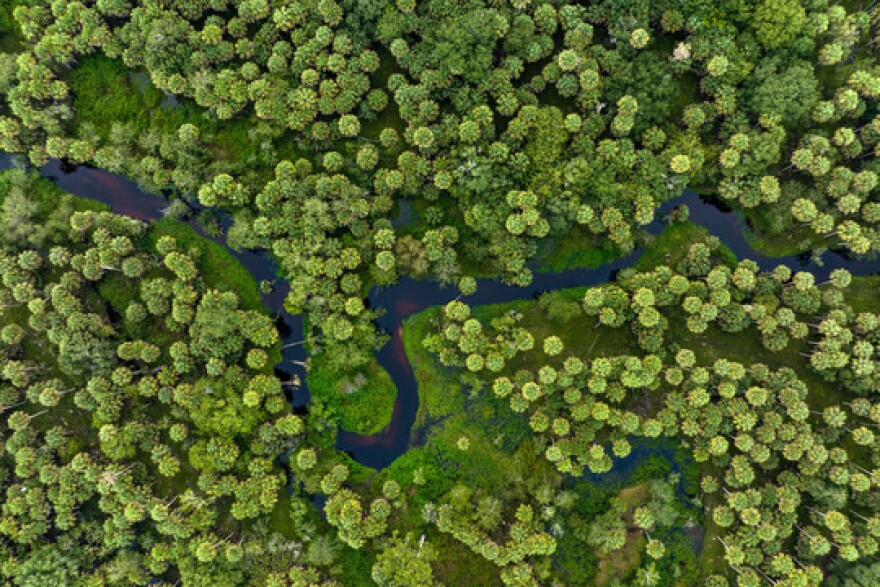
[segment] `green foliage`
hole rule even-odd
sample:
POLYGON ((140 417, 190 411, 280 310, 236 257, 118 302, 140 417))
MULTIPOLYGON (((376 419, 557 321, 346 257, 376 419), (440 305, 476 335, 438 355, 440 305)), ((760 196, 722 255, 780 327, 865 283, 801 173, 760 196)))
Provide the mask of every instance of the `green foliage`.
POLYGON ((63 192, 50 181, 35 174, 15 169, 0 172, 0 234, 0 241, 4 246, 28 244, 39 246, 47 246, 62 241, 68 228, 69 216, 76 211, 104 211, 109 208, 104 204, 84 198, 77 198, 63 192))
POLYGON ((422 425, 434 420, 438 420, 455 413, 462 400, 462 385, 447 371, 437 364, 436 358, 421 344, 432 328, 439 309, 429 309, 408 318, 403 327, 403 339, 407 356, 419 386, 419 414, 417 418, 417 425, 422 425))
POLYGON ((137 136, 145 132, 149 125, 151 111, 157 107, 163 98, 162 93, 146 82, 141 86, 121 62, 98 55, 84 59, 70 72, 70 90, 74 97, 74 107, 80 122, 92 125, 103 135, 107 136, 113 123, 124 123, 128 125, 132 134, 137 136))
MULTIPOLYGON (((584 267, 589 268, 595 268, 613 260, 619 253, 606 243, 596 247, 595 236, 578 230, 574 230, 560 241, 558 246, 542 261, 548 269, 554 271, 562 271, 568 269, 584 267)), ((545 271, 545 266, 542 264, 538 271, 545 271)))
MULTIPOLYGON (((806 272, 760 272, 675 211, 671 224, 613 284, 546 293, 538 299, 470 308, 459 301, 412 316, 403 327, 404 346, 419 383, 420 408, 412 448, 385 471, 372 472, 333 448, 336 426, 370 435, 386 428, 397 390, 374 356, 385 340, 364 294, 407 275, 456 285, 468 296, 478 275, 528 286, 536 270, 594 267, 641 246, 658 207, 691 184, 747 217, 752 241, 769 255, 839 248, 859 257, 880 252, 880 80, 876 63, 878 6, 829 1, 765 0, 749 3, 458 1, 164 2, 11 1, 0 4, 0 150, 26 155, 36 167, 55 157, 124 174, 153 192, 200 200, 208 233, 221 237, 224 216, 233 219, 225 240, 234 249, 264 249, 291 286, 284 307, 303 314, 312 402, 307 414, 291 414, 272 366, 280 360, 279 338, 251 275, 223 248, 168 217, 145 229, 17 170, 0 173, 0 400, 4 418, 3 579, 11 584, 354 585, 476 584, 799 585, 871 583, 876 540, 878 321, 877 280, 835 271, 825 285, 806 272), (706 531, 699 566, 683 530, 694 533, 694 522, 706 531), (638 456, 639 441, 661 448, 661 435, 676 446, 651 457, 638 456), (616 459, 641 460, 636 469, 615 473, 616 459), (323 517, 310 503, 316 493, 326 497, 323 517), (587 469, 602 487, 575 480, 587 469)), ((190 214, 179 199, 170 215, 190 214)))
POLYGON ((338 416, 341 428, 359 434, 368 435, 382 431, 390 422, 397 394, 393 381, 385 369, 372 360, 365 368, 354 371, 339 371, 318 356, 312 358, 312 363, 306 380, 309 390, 314 396, 323 400, 338 416))
MULTIPOLYGON (((218 546, 228 551, 228 539, 209 533, 225 526, 249 533, 250 523, 274 510, 282 479, 266 455, 279 454, 303 429, 298 416, 278 414, 285 404, 278 381, 268 374, 250 375, 240 365, 239 346, 273 347, 275 331, 261 312, 240 309, 235 293, 218 294, 207 283, 224 276, 232 287, 245 285, 255 292, 253 280, 223 248, 208 242, 184 225, 158 225, 148 234, 140 223, 106 213, 103 206, 80 200, 12 170, 4 174, 6 194, 20 188, 35 197, 31 217, 36 227, 68 224, 42 237, 40 249, 24 238, 7 242, 1 257, 6 284, 0 291, 4 366, 1 389, 4 403, 15 409, 4 422, 17 436, 17 445, 8 445, 17 465, 2 462, 5 479, 37 495, 71 492, 65 504, 29 512, 11 509, 3 530, 20 553, 30 543, 34 552, 3 572, 20 584, 69 583, 71 577, 96 572, 94 561, 84 562, 82 553, 100 547, 108 560, 126 561, 134 574, 143 555, 127 539, 132 524, 144 521, 149 509, 151 531, 172 545, 179 527, 199 537, 194 561, 184 552, 173 563, 183 576, 205 575, 199 565, 215 557, 218 546), (199 355, 200 339, 212 320, 224 325, 246 323, 247 334, 226 333, 223 363, 199 355), (167 270, 175 246, 188 244, 193 258, 215 258, 204 266, 219 273, 204 281, 199 274, 183 276, 167 270), (232 500, 220 516, 203 489, 186 481, 226 471, 232 500), (135 303, 144 305, 158 323, 148 330, 128 328, 129 312, 113 312, 135 303), (88 536, 76 531, 73 512, 104 491, 104 508, 91 509, 77 519, 96 530, 88 536), (214 296, 227 296, 229 315, 200 316, 198 310, 214 296), (202 518, 190 518, 172 506, 185 494, 201 503, 202 518), (56 464, 38 477, 35 461, 56 464), (42 546, 42 535, 54 529, 51 548, 42 546), (39 279, 46 291, 38 290, 32 272, 45 268, 39 279), (104 523, 121 528, 116 532, 99 530, 104 523), (25 534, 15 529, 37 520, 25 534), (163 295, 175 297, 172 310, 163 295), (21 303, 8 311, 16 297, 21 303), (39 444, 39 452, 26 447, 39 444)), ((223 565, 210 569, 215 585, 239 575, 223 565)), ((224 558, 240 555, 234 548, 224 558)))
MULTIPOLYGON (((660 265, 675 266, 680 263, 687 253, 689 246, 694 243, 701 242, 705 243, 710 236, 704 228, 698 226, 686 221, 673 223, 666 227, 646 249, 634 265, 635 269, 645 271, 660 265)), ((724 263, 731 265, 736 264, 736 257, 730 250, 722 245, 716 253, 724 263)))
POLYGON ((237 296, 241 307, 250 310, 256 310, 262 307, 257 285, 248 270, 238 262, 228 249, 217 243, 200 236, 191 226, 168 218, 164 218, 152 224, 148 236, 151 247, 155 248, 157 242, 163 237, 171 237, 176 241, 179 251, 189 251, 194 249, 199 252, 194 259, 201 275, 203 275, 207 286, 213 290, 234 292, 237 296))
POLYGON ((807 16, 806 12, 800 0, 789 0, 779 1, 765 0, 754 10, 753 23, 758 40, 768 49, 775 49, 789 44, 803 29, 807 16))
POLYGON ((765 60, 757 68, 754 76, 755 84, 749 94, 752 107, 757 112, 777 115, 785 126, 793 126, 806 120, 809 116, 811 111, 820 98, 819 85, 813 74, 813 67, 805 61, 784 64, 774 60, 765 60))

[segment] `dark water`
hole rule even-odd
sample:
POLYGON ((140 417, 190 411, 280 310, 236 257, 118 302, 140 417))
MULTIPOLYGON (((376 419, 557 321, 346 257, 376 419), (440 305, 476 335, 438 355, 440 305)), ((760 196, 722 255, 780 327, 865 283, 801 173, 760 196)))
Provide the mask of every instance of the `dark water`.
MULTIPOLYGON (((122 176, 98 169, 82 166, 73 166, 61 160, 54 159, 39 169, 40 173, 71 194, 105 203, 116 213, 149 222, 162 218, 169 203, 167 199, 144 192, 132 181, 122 176)), ((277 325, 285 344, 301 340, 303 331, 302 316, 289 314, 284 308, 283 303, 289 290, 287 282, 278 278, 276 265, 270 256, 262 252, 250 251, 237 251, 226 248, 247 268, 256 281, 273 281, 275 287, 270 293, 262 295, 262 302, 277 318, 277 325)), ((282 349, 283 360, 275 369, 282 381, 287 381, 296 376, 303 380, 305 375, 303 368, 292 361, 305 361, 307 357, 302 345, 282 349)), ((292 389, 292 400, 295 406, 302 406, 309 402, 305 385, 292 389)), ((207 234, 198 222, 189 219, 189 224, 201 235, 225 247, 225 240, 207 234)), ((9 155, 1 155, 0 160, 0 169, 8 168, 13 164, 9 155)))
MULTIPOLYGON (((670 473, 678 476, 675 491, 677 500, 691 511, 693 510, 693 502, 688 492, 694 490, 687 487, 684 469, 685 462, 692 463, 692 458, 682 451, 679 443, 674 438, 664 437, 650 439, 645 437, 630 437, 631 452, 624 458, 612 457, 612 466, 609 471, 602 473, 594 473, 587 469, 578 477, 567 480, 576 491, 581 483, 585 482, 592 485, 606 486, 610 484, 616 484, 621 487, 631 484, 633 476, 642 465, 650 458, 658 458, 670 465, 670 473)), ((686 536, 694 552, 699 555, 704 545, 705 528, 692 522, 681 525, 673 531, 686 536)), ((607 446, 606 451, 611 455, 611 447, 607 446)))
MULTIPOLYGON (((410 444, 410 435, 418 410, 417 384, 405 353, 402 338, 402 321, 407 317, 431 306, 444 304, 459 296, 457 288, 440 286, 437 282, 403 278, 389 287, 371 289, 368 296, 370 307, 385 309, 385 313, 378 321, 379 327, 390 334, 390 340, 377 354, 378 362, 390 373, 398 392, 391 423, 381 432, 373 435, 359 435, 343 430, 339 431, 337 447, 348 452, 361 464, 382 469, 407 450, 410 444)), ((764 271, 783 264, 795 270, 809 270, 821 282, 836 268, 845 268, 855 275, 866 275, 880 272, 880 259, 852 258, 836 252, 825 252, 819 261, 805 256, 769 258, 751 248, 744 236, 745 222, 737 214, 723 210, 691 190, 685 190, 681 196, 665 203, 657 212, 655 221, 646 228, 653 235, 661 233, 664 223, 660 220, 675 207, 685 204, 690 208, 690 221, 706 228, 741 259, 752 259, 764 271)), ((73 167, 56 159, 40 168, 40 173, 74 195, 107 203, 114 212, 147 221, 159 219, 169 204, 167 200, 144 192, 133 182, 121 176, 90 167, 73 167)), ((642 252, 638 250, 596 269, 576 269, 552 273, 536 273, 530 286, 518 287, 487 279, 478 280, 477 293, 461 298, 466 304, 477 305, 531 298, 542 292, 570 287, 595 285, 611 280, 616 272, 631 265, 642 252)), ((286 344, 301 340, 303 335, 302 317, 292 315, 284 310, 283 303, 289 288, 283 280, 277 280, 277 266, 268 254, 262 252, 229 250, 251 272, 257 282, 265 280, 275 281, 276 289, 262 297, 263 304, 277 316, 279 329, 286 344)), ((295 375, 305 380, 305 372, 296 362, 307 358, 302 344, 284 349, 282 362, 276 368, 283 380, 295 375)), ((302 407, 309 401, 308 392, 304 384, 293 390, 292 399, 295 406, 302 407)), ((3 155, 0 159, 0 170, 13 165, 11 156, 3 155)), ((627 458, 636 463, 639 451, 627 458)), ((200 233, 205 234, 196 223, 190 222, 200 233)), ((204 235, 223 245, 223 240, 204 235)))
MULTIPOLYGON (((405 278, 388 287, 371 289, 368 299, 372 308, 383 308, 387 311, 378 321, 379 326, 391 335, 390 341, 378 353, 379 362, 389 371, 399 392, 393 419, 388 429, 377 435, 365 437, 341 431, 339 447, 351 452, 359 462, 379 468, 386 466, 407 449, 410 441, 409 434, 418 412, 417 386, 413 372, 406 358, 401 335, 401 324, 406 317, 432 306, 444 304, 458 297, 459 293, 456 287, 443 287, 432 281, 405 278)), ((646 229, 655 236, 662 231, 664 224, 661 219, 675 207, 685 204, 690 208, 690 221, 705 228, 736 254, 739 259, 751 259, 763 270, 770 270, 784 264, 794 270, 808 270, 815 275, 817 282, 825 281, 833 269, 845 268, 855 275, 880 274, 880 259, 858 259, 830 251, 823 254, 819 263, 808 256, 768 257, 752 249, 745 238, 746 225, 741 216, 718 207, 692 190, 686 190, 682 195, 662 205, 656 213, 656 219, 646 229)), ((523 288, 488 279, 479 279, 476 294, 460 298, 471 306, 532 298, 544 292, 565 288, 597 285, 611 280, 618 271, 632 265, 643 251, 639 249, 596 269, 583 268, 551 273, 535 273, 532 284, 523 288)))

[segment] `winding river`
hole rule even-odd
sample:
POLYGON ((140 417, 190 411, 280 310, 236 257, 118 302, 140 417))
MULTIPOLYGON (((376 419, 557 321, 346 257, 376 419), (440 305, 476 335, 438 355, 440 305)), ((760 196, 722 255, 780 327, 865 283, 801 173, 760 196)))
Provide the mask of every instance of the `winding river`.
MULTIPOLYGON (((403 278, 391 286, 371 288, 368 298, 370 307, 387 310, 378 321, 379 327, 390 334, 390 340, 377 354, 378 361, 390 374, 398 392, 391 421, 383 431, 372 435, 361 435, 345 430, 339 430, 337 447, 347 452, 360 463, 378 469, 384 468, 409 448, 411 431, 417 415, 419 402, 415 377, 407 359, 402 340, 402 323, 405 318, 431 306, 444 304, 458 296, 457 288, 440 286, 437 282, 403 278)), ((818 261, 808 256, 770 258, 751 248, 745 237, 745 223, 741 216, 721 209, 693 191, 686 189, 682 195, 663 204, 655 215, 656 220, 647 227, 649 234, 659 234, 664 226, 661 219, 675 207, 685 204, 690 208, 690 221, 706 228, 741 259, 752 259, 764 271, 783 264, 795 270, 810 270, 818 281, 824 281, 833 269, 846 268, 854 275, 880 274, 880 259, 860 259, 831 251, 824 253, 818 261)), ((96 168, 71 166, 59 160, 52 160, 38 171, 70 194, 107 203, 114 212, 147 221, 160 219, 169 200, 143 192, 133 181, 96 168)), ((596 269, 576 269, 551 273, 536 273, 531 286, 518 287, 487 279, 478 280, 477 293, 461 299, 471 305, 491 304, 533 297, 541 292, 571 287, 595 285, 611 280, 616 272, 631 265, 641 253, 640 249, 596 269)), ((277 266, 266 252, 228 250, 251 272, 257 282, 264 280, 276 281, 277 285, 271 293, 261 296, 264 306, 278 316, 278 327, 285 344, 303 339, 302 317, 288 313, 282 305, 289 288, 284 280, 277 280, 277 266)), ((284 376, 297 375, 304 381, 306 375, 296 363, 307 358, 302 344, 283 349, 283 361, 275 369, 284 376)), ((304 407, 310 399, 304 383, 292 393, 294 407, 304 407)), ((0 159, 0 170, 13 166, 13 158, 4 154, 0 159)), ((203 231, 197 223, 190 221, 191 225, 203 235, 203 231)), ((225 246, 224 240, 205 236, 225 246)))

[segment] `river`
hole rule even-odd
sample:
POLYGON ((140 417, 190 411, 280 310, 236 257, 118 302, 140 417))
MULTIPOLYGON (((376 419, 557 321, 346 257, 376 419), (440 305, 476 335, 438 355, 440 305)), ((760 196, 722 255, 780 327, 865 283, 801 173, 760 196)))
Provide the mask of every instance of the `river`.
MULTIPOLYGON (((377 321, 379 327, 390 335, 389 341, 377 354, 378 361, 389 373, 398 391, 391 421, 383 431, 372 435, 361 435, 345 430, 339 430, 337 446, 362 464, 378 469, 384 468, 409 448, 412 429, 419 407, 417 384, 403 346, 402 325, 404 318, 432 306, 444 304, 460 295, 456 288, 435 282, 404 277, 390 287, 372 287, 368 295, 369 307, 386 311, 377 321)), ((745 221, 737 214, 720 208, 691 190, 685 190, 682 195, 663 204, 655 214, 655 220, 646 229, 655 236, 663 230, 662 218, 675 207, 685 204, 690 208, 690 220, 708 230, 741 259, 752 259, 764 271, 783 264, 795 270, 810 270, 819 282, 826 280, 832 270, 845 267, 854 275, 880 274, 880 259, 855 258, 833 251, 824 252, 819 261, 808 256, 770 258, 751 248, 745 237, 745 221)), ((159 220, 169 203, 166 199, 146 193, 127 178, 95 168, 69 165, 58 159, 39 168, 39 172, 73 195, 107 203, 114 212, 147 221, 159 220)), ((596 269, 583 268, 551 273, 535 273, 532 284, 525 287, 512 286, 492 279, 479 279, 476 293, 461 300, 471 305, 491 304, 533 297, 542 292, 571 287, 596 285, 613 279, 616 272, 631 265, 643 251, 638 250, 596 269)), ((229 250, 251 273, 257 282, 265 280, 275 281, 276 286, 272 292, 262 296, 263 305, 278 318, 278 327, 285 344, 301 340, 303 336, 302 316, 288 313, 282 306, 290 286, 283 280, 278 278, 276 264, 266 252, 229 250)), ((309 400, 304 371, 295 362, 305 361, 307 357, 302 344, 283 349, 283 361, 275 369, 282 378, 297 375, 304 383, 291 393, 294 407, 304 407, 309 400)), ((13 166, 13 158, 3 154, 0 158, 0 170, 13 166)), ((191 225, 203 235, 225 246, 223 239, 208 236, 196 222, 190 221, 191 225)))

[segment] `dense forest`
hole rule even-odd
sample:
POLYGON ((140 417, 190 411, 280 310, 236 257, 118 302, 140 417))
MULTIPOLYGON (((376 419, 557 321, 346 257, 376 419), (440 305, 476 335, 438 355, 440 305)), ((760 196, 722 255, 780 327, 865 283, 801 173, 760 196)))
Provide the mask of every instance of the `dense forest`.
POLYGON ((0 582, 12 586, 343 586, 874 587, 880 584, 880 69, 880 2, 816 0, 0 0, 0 553, 0 582), (673 201, 688 189, 722 212, 749 245, 736 248, 705 229, 688 206, 673 201), (59 188, 63 174, 92 174, 93 184, 74 193, 59 188), (574 275, 573 287, 543 287, 557 275, 574 275), (147 201, 162 201, 156 216, 132 212, 147 201), (386 454, 374 468, 353 447, 386 454), (275 267, 268 277, 248 265, 256 256, 275 267), (443 303, 426 303, 428 292, 448 292, 443 303), (628 260, 598 282, 597 270, 628 260), (403 438, 404 450, 392 453, 391 436, 403 438), (125 177, 140 191, 119 193, 125 177), (391 290, 393 305, 372 303, 391 290))

